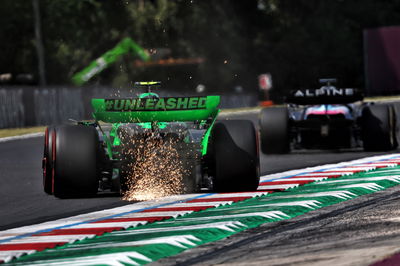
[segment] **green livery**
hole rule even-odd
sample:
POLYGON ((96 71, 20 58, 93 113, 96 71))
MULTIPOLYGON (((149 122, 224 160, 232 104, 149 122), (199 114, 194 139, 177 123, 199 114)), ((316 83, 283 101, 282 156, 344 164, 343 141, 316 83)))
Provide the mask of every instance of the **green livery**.
MULTIPOLYGON (((97 125, 99 121, 109 123, 114 123, 112 127, 111 134, 115 138, 119 139, 116 132, 123 123, 137 123, 142 128, 151 130, 153 121, 157 123, 157 128, 161 129, 165 128, 165 122, 186 122, 190 121, 194 122, 205 131, 201 142, 202 146, 202 154, 205 155, 208 143, 209 132, 220 110, 217 108, 220 102, 220 96, 206 96, 204 97, 180 97, 150 98, 110 99, 92 99, 93 115, 97 125)), ((111 149, 112 145, 108 145, 108 154, 111 159, 113 158, 111 149)), ((106 142, 109 142, 109 137, 105 136, 106 142)), ((119 142, 114 141, 114 145, 119 142)))

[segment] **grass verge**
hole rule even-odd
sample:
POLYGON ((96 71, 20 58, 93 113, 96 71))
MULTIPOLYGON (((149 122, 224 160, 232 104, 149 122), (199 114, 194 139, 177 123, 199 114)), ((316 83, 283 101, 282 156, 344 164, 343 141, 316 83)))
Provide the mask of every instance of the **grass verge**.
POLYGON ((0 129, 0 138, 7 137, 22 135, 31 133, 35 133, 44 132, 46 127, 47 126, 40 126, 36 127, 18 128, 14 128, 0 129))

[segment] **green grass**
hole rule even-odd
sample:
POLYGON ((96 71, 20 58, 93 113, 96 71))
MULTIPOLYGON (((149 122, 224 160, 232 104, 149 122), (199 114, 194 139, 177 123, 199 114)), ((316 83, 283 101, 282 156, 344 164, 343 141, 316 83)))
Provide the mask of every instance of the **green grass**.
POLYGON ((44 132, 46 127, 47 126, 37 126, 39 127, 34 127, 18 128, 0 129, 0 138, 7 137, 22 135, 30 133, 35 133, 44 132))
POLYGON ((247 107, 231 108, 221 109, 221 113, 227 113, 225 114, 238 112, 253 111, 258 111, 262 109, 262 107, 257 106, 255 107, 247 107))

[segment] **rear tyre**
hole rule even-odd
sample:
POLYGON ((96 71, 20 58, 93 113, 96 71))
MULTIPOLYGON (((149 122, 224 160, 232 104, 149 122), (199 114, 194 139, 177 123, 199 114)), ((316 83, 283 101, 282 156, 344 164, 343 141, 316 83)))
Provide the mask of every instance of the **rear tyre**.
POLYGON ((373 105, 367 106, 362 110, 361 124, 362 132, 362 137, 364 150, 369 151, 384 151, 394 149, 397 147, 396 132, 397 130, 395 112, 393 106, 389 105, 373 105))
POLYGON ((282 154, 290 152, 290 142, 289 121, 289 117, 287 108, 276 107, 278 108, 265 108, 261 110, 259 121, 260 128, 261 142, 261 149, 263 153, 268 154, 282 154))
POLYGON ((43 186, 45 193, 52 195, 52 167, 53 169, 52 162, 52 152, 54 127, 50 126, 50 127, 46 128, 44 142, 44 150, 42 163, 43 175, 43 186))
POLYGON ((259 182, 259 157, 257 136, 252 122, 245 120, 228 120, 216 122, 211 132, 208 153, 210 156, 210 171, 213 178, 213 189, 218 192, 229 192, 252 191, 257 189, 259 182))
POLYGON ((99 157, 99 139, 98 134, 95 128, 88 126, 76 125, 74 126, 65 126, 57 127, 54 134, 56 141, 53 147, 53 160, 54 164, 53 175, 53 194, 57 197, 62 198, 66 198, 84 196, 92 196, 96 194, 98 189, 98 183, 99 169, 98 165, 99 157))

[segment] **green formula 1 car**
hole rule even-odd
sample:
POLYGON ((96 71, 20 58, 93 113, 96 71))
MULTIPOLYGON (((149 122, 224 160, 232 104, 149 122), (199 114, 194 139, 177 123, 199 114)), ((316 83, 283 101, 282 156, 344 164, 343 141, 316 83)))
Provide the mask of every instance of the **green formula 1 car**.
POLYGON ((156 176, 160 185, 176 174, 180 176, 182 188, 179 193, 191 193, 205 190, 220 192, 253 191, 257 189, 259 181, 259 155, 256 131, 252 123, 246 120, 217 120, 220 96, 188 97, 160 97, 151 91, 151 87, 159 84, 152 82, 141 82, 139 86, 145 86, 149 91, 136 98, 101 99, 92 99, 93 114, 94 122, 78 122, 74 125, 50 126, 46 129, 45 136, 43 164, 43 183, 45 192, 60 198, 90 196, 102 191, 111 191, 123 194, 138 182, 146 184, 142 179, 156 176), (149 161, 153 161, 153 165, 147 169, 149 161))

